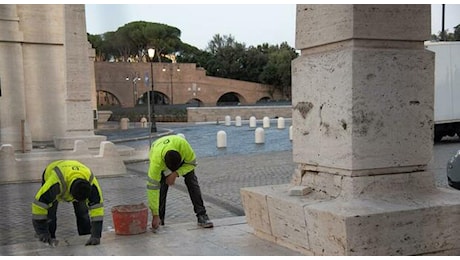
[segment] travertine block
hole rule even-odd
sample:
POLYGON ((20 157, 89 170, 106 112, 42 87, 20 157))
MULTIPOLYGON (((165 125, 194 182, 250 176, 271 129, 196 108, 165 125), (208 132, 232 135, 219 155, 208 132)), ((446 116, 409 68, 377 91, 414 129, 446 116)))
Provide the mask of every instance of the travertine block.
POLYGON ((430 5, 365 5, 361 4, 353 5, 333 4, 335 5, 321 4, 312 5, 300 4, 297 5, 296 26, 296 40, 295 45, 296 49, 304 49, 329 43, 352 39, 378 39, 413 41, 423 41, 429 39, 431 26, 430 16, 431 12, 430 5))
POLYGON ((250 225, 259 231, 269 235, 272 235, 271 225, 268 213, 268 208, 265 195, 258 193, 251 193, 246 191, 246 187, 241 190, 241 200, 245 208, 245 214, 249 225, 250 225))
POLYGON ((74 152, 76 154, 89 154, 89 148, 86 142, 82 140, 75 140, 74 145, 73 153, 74 152))
POLYGON ((80 140, 82 140, 86 142, 88 148, 99 148, 101 143, 101 142, 106 141, 107 137, 105 136, 99 135, 95 135, 87 134, 89 135, 75 136, 70 136, 54 137, 54 145, 56 149, 61 150, 70 150, 74 148, 75 141, 80 140))
POLYGON ((434 177, 432 172, 424 171, 409 173, 403 173, 386 175, 363 176, 358 178, 336 175, 323 172, 315 172, 305 171, 302 179, 301 186, 308 187, 317 192, 323 192, 332 197, 336 197, 340 196, 348 198, 352 198, 362 196, 378 197, 389 192, 400 195, 406 192, 418 192, 436 189, 434 177))
POLYGON ((301 56, 294 61, 293 82, 293 128, 293 158, 295 162, 314 166, 321 166, 323 171, 355 176, 373 173, 388 173, 420 170, 420 165, 425 165, 430 161, 432 144, 426 140, 431 140, 433 121, 433 73, 433 55, 425 50, 360 48, 353 43, 349 47, 338 48, 333 51, 315 53, 301 56))
MULTIPOLYGON (((325 196, 322 191, 315 191, 303 197, 294 197, 287 194, 290 185, 259 186, 240 190, 245 198, 266 197, 266 200, 258 200, 266 205, 257 205, 266 209, 263 213, 270 217, 270 223, 271 236, 267 231, 267 226, 262 230, 256 224, 261 218, 256 214, 246 214, 247 221, 255 230, 255 234, 270 240, 307 254, 320 255, 383 255, 387 256, 394 255, 437 254, 445 255, 457 252, 457 242, 460 238, 460 228, 455 224, 460 213, 460 206, 456 201, 460 192, 454 190, 446 189, 431 189, 419 190, 415 188, 401 191, 397 193, 374 193, 370 191, 354 198, 325 196)), ((249 212, 254 206, 251 201, 242 200, 245 212, 249 212)))
POLYGON ((112 142, 108 141, 102 141, 100 144, 99 156, 103 157, 106 156, 118 156, 119 154, 115 146, 112 142))
POLYGON ((303 186, 295 186, 291 188, 290 188, 288 192, 289 195, 292 196, 302 196, 306 195, 312 191, 313 190, 309 187, 303 186))
POLYGON ((299 206, 300 200, 296 199, 288 200, 279 200, 277 196, 267 196, 267 204, 268 208, 272 234, 278 240, 282 240, 285 242, 301 248, 310 248, 307 230, 307 220, 303 208, 299 206))

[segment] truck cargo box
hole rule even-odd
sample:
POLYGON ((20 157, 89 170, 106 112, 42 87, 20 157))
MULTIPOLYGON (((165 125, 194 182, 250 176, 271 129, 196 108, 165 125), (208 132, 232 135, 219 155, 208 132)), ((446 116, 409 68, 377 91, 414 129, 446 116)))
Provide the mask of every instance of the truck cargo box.
POLYGON ((425 42, 425 47, 429 50, 435 52, 435 68, 434 115, 435 127, 434 132, 434 140, 439 141, 445 136, 453 136, 456 134, 460 136, 460 41, 452 41, 450 42, 425 42))

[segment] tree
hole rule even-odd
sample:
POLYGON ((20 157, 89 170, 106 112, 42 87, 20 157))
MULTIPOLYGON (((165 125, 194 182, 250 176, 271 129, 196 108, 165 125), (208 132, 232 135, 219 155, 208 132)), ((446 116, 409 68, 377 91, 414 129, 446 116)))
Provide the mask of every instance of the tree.
POLYGON ((104 41, 101 35, 92 35, 88 33, 87 34, 88 40, 92 45, 96 52, 96 61, 104 60, 103 59, 103 49, 104 41))
POLYGON ((261 74, 259 80, 263 83, 270 85, 282 92, 284 96, 288 99, 290 99, 291 87, 291 64, 292 60, 298 56, 294 48, 290 47, 287 42, 283 42, 280 46, 276 45, 269 48, 268 61, 261 74))
MULTIPOLYGON (((454 32, 452 33, 449 32, 449 30, 445 30, 444 32, 445 36, 445 41, 460 41, 460 24, 454 27, 454 32)), ((437 35, 436 34, 432 34, 430 38, 431 41, 440 41, 444 38, 442 37, 443 32, 439 31, 437 35)))
POLYGON ((454 27, 454 40, 456 41, 460 41, 460 24, 454 27))
POLYGON ((97 35, 88 35, 88 39, 97 52, 106 57, 106 59, 112 56, 120 57, 124 62, 130 57, 141 57, 146 55, 148 48, 155 48, 158 61, 161 62, 161 57, 167 54, 176 52, 183 44, 180 39, 181 33, 180 29, 163 24, 153 23, 142 21, 137 21, 123 25, 125 26, 120 27, 114 32, 108 32, 103 34, 103 36, 97 35), (100 39, 104 43, 99 43, 100 39))

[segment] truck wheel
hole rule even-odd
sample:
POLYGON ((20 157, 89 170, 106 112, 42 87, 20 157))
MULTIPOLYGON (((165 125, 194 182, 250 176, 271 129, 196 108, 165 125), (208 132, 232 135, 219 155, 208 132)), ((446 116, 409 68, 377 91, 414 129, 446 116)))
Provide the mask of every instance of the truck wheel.
POLYGON ((440 142, 443 136, 439 134, 436 134, 435 132, 434 138, 434 142, 440 142))

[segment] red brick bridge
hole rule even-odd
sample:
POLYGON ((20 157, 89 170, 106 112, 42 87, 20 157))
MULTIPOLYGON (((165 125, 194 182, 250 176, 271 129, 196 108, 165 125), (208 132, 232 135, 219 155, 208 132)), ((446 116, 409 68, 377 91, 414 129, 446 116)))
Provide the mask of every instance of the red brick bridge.
POLYGON ((138 62, 134 63, 126 62, 95 62, 95 81, 97 93, 98 106, 109 104, 118 104, 122 107, 132 107, 136 104, 148 103, 148 95, 152 98, 152 91, 151 75, 153 71, 153 84, 155 104, 179 104, 196 103, 200 106, 215 106, 220 104, 239 105, 253 104, 260 101, 278 100, 283 98, 281 94, 270 86, 251 82, 207 76, 204 68, 197 68, 195 63, 156 63, 138 62))

